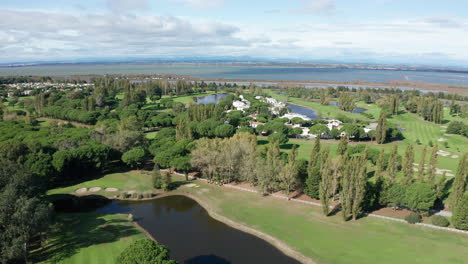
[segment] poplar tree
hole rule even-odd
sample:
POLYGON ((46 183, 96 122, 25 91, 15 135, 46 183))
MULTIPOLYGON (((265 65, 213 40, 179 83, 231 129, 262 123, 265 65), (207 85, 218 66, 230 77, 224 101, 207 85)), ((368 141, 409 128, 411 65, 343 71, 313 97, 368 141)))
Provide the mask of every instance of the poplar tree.
POLYGON ((386 124, 386 120, 385 113, 383 112, 381 112, 379 117, 378 124, 376 128, 376 141, 378 144, 382 144, 385 142, 386 138, 386 129, 387 131, 386 124))
POLYGON ((414 149, 412 145, 408 145, 405 154, 402 167, 403 169, 403 174, 404 178, 403 181, 404 185, 408 185, 412 183, 413 176, 414 172, 413 168, 414 158, 414 149))
POLYGON ((418 180, 419 182, 423 182, 423 180, 425 169, 425 158, 427 150, 427 147, 425 146, 422 151, 421 156, 420 162, 419 163, 418 176, 418 180))
POLYGON ((438 145, 436 144, 432 150, 431 155, 429 167, 428 169, 427 182, 434 185, 435 179, 436 174, 435 176, 438 160, 438 153, 437 155, 438 149, 438 145))
POLYGON ((384 161, 385 153, 384 149, 381 149, 379 156, 376 163, 376 167, 374 175, 376 178, 376 180, 381 179, 384 172, 384 161))
POLYGON ((356 166, 354 176, 354 196, 352 202, 353 202, 352 213, 353 220, 356 220, 362 212, 362 204, 364 200, 365 196, 367 180, 366 182, 367 165, 366 167, 367 159, 367 148, 361 156, 359 160, 356 160, 356 166))
POLYGON ((288 162, 282 169, 279 175, 280 186, 285 192, 288 198, 289 198, 290 193, 296 186, 298 178, 297 179, 298 174, 297 165, 297 149, 295 144, 291 152, 288 157, 288 162))
POLYGON ((319 199, 319 187, 321 179, 320 171, 321 147, 320 143, 320 139, 321 138, 317 137, 314 143, 309 162, 308 167, 308 176, 306 180, 306 187, 304 190, 305 193, 312 198, 319 199))
POLYGON ((341 182, 340 201, 342 212, 343 219, 346 221, 351 210, 351 206, 353 194, 353 186, 352 169, 353 171, 352 165, 353 165, 352 161, 353 159, 352 158, 347 160, 344 167, 342 180, 341 182))
POLYGON ((465 153, 459 162, 456 176, 455 177, 453 184, 451 198, 451 206, 452 210, 455 208, 463 196, 463 194, 467 191, 468 183, 468 153, 465 153))
POLYGON ((398 169, 398 148, 397 144, 394 144, 390 155, 388 164, 387 173, 390 183, 394 183, 398 169))
POLYGON ((344 137, 341 137, 338 147, 337 152, 338 155, 344 155, 347 150, 348 143, 349 141, 347 136, 342 136, 344 137))
POLYGON ((329 213, 329 210, 330 194, 332 186, 331 187, 332 181, 332 175, 333 171, 332 164, 332 159, 328 158, 326 162, 323 165, 321 169, 321 180, 319 188, 319 194, 323 212, 326 217, 329 213))

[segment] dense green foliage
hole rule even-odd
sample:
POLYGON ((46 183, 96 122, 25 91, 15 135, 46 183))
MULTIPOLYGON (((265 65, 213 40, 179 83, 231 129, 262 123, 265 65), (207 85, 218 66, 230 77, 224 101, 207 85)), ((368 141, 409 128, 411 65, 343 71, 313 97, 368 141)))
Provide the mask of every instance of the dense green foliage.
POLYGON ((466 192, 461 199, 457 204, 454 209, 453 211, 452 222, 455 227, 459 229, 466 230, 468 230, 468 192, 466 192))
POLYGON ((411 224, 414 224, 422 222, 422 218, 420 214, 416 213, 412 213, 408 215, 405 218, 406 221, 411 224))
POLYGON ((167 248, 160 244, 152 240, 148 239, 143 239, 136 241, 125 249, 118 258, 116 263, 119 264, 176 264, 177 262, 170 259, 169 252, 167 248))
POLYGON ((444 227, 448 227, 450 224, 449 220, 445 217, 440 215, 433 215, 431 219, 431 223, 434 225, 444 227))

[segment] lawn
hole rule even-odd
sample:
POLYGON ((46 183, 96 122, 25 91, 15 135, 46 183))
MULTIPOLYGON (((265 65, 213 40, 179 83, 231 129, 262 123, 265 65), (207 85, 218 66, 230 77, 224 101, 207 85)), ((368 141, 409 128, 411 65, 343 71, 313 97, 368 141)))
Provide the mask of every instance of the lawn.
MULTIPOLYGON (((443 124, 437 124, 423 120, 415 114, 411 113, 402 113, 388 118, 388 121, 405 129, 402 133, 404 137, 404 141, 399 141, 382 145, 377 145, 373 143, 367 143, 378 149, 383 148, 388 152, 392 148, 392 144, 398 144, 399 148, 399 154, 403 154, 408 144, 413 144, 415 147, 415 162, 418 163, 424 146, 428 146, 431 141, 433 145, 438 144, 439 149, 450 152, 450 156, 439 156, 439 168, 445 169, 449 169, 455 172, 460 158, 452 158, 451 155, 461 156, 468 148, 468 139, 460 135, 445 134, 447 123, 443 124), (417 140, 421 141, 421 145, 416 145, 417 140), (448 144, 446 148, 444 141, 448 144)), ((351 118, 368 119, 360 114, 356 114, 342 111, 337 106, 325 105, 300 99, 277 94, 270 90, 263 90, 276 99, 286 101, 313 109, 319 112, 322 116, 329 117, 335 117, 340 114, 347 116, 351 118)), ((311 143, 307 141, 291 140, 300 145, 298 150, 300 158, 308 158, 311 150, 311 143)), ((380 108, 375 104, 366 104, 363 102, 357 102, 356 106, 366 108, 376 119, 380 113, 380 108)), ((454 120, 466 122, 468 120, 457 117, 450 116, 448 107, 444 107, 445 114, 444 118, 446 122, 454 120)), ((428 162, 430 151, 430 146, 426 158, 428 162)), ((330 145, 331 149, 336 148, 336 146, 330 145)), ((326 141, 332 144, 336 143, 332 141, 326 141)))
POLYGON ((52 233, 43 250, 32 252, 32 258, 36 260, 35 263, 49 263, 78 264, 84 263, 89 264, 114 264, 116 259, 123 250, 135 240, 144 238, 146 236, 132 224, 126 215, 115 214, 77 213, 75 214, 59 214, 57 217, 58 225, 52 233))
MULTIPOLYGON (((207 184, 200 181, 195 181, 201 187, 195 188, 182 185, 175 193, 190 193, 202 201, 212 210, 235 221, 254 228, 280 239, 291 247, 319 263, 409 263, 465 263, 468 256, 468 236, 459 234, 373 218, 367 217, 355 221, 343 222, 340 214, 329 217, 323 216, 319 207, 262 197, 258 194, 238 191, 207 184)), ((120 178, 113 186, 129 183, 124 189, 132 189, 132 178, 137 176, 144 181, 150 181, 150 176, 145 174, 135 175, 125 173, 120 175, 129 179, 120 178)), ((91 184, 83 183, 87 186, 107 185, 114 178, 108 175, 91 184)), ((111 258, 116 256, 116 250, 105 255, 111 258)), ((91 250, 96 249, 98 245, 90 247, 89 252, 85 255, 92 255, 91 250)), ((67 192, 63 189, 54 190, 49 193, 67 192)), ((92 225, 88 230, 82 230, 82 234, 94 229, 92 225)), ((183 177, 175 177, 181 181, 183 177)), ((88 251, 80 251, 81 255, 88 251)), ((74 186, 70 191, 78 187, 74 186)))
MULTIPOLYGON (((67 194, 75 192, 78 188, 85 188, 100 187, 104 189, 108 187, 112 187, 117 188, 122 191, 129 191, 134 190, 140 192, 151 190, 152 183, 151 176, 143 174, 137 173, 128 172, 124 173, 118 173, 108 174, 98 179, 85 182, 71 186, 66 187, 58 188, 51 190, 47 193, 48 195, 57 194, 67 194)), ((106 194, 103 190, 97 194, 106 194)))

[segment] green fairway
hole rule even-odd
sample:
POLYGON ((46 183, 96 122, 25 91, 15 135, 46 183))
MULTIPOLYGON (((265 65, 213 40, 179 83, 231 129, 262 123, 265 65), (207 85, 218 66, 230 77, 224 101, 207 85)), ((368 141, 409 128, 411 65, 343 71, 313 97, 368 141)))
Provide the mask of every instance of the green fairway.
MULTIPOLYGON (((141 192, 151 190, 152 182, 150 175, 128 172, 126 173, 118 173, 108 174, 98 179, 85 182, 75 185, 51 190, 47 193, 48 195, 57 194, 66 194, 75 192, 78 188, 85 188, 100 187, 103 189, 108 187, 112 187, 117 188, 121 191, 128 191, 133 190, 141 192)), ((105 191, 97 192, 98 193, 105 194, 105 191)))
MULTIPOLYGON (((319 263, 409 263, 464 263, 468 256, 468 236, 369 217, 362 218, 357 221, 343 222, 341 214, 329 217, 323 216, 319 207, 262 197, 258 194, 239 191, 207 184, 196 180, 197 188, 182 186, 174 193, 190 193, 202 201, 212 210, 233 220, 254 228, 280 239, 291 247, 319 263)), ((112 174, 95 181, 84 183, 80 186, 106 185, 117 174, 112 174)), ((132 179, 123 177, 134 177, 130 174, 124 173, 114 186, 131 184, 124 188, 129 189, 133 186, 132 179)), ((150 175, 143 174, 139 175, 134 174, 143 181, 150 181, 150 175)), ((52 190, 50 193, 66 193, 67 189, 52 190)), ((175 179, 183 180, 176 175, 175 179)), ((68 190, 74 190, 77 185, 68 190)))
POLYGON ((108 215, 92 213, 78 213, 76 214, 58 214, 58 227, 52 233, 44 249, 32 253, 33 258, 39 263, 88 264, 114 264, 120 253, 133 241, 146 236, 132 224, 126 215, 108 215))

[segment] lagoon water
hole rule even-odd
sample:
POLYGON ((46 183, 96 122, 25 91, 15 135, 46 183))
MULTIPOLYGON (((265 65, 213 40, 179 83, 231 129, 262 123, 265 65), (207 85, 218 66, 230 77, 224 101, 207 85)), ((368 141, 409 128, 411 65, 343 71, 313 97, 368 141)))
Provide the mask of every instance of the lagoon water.
POLYGON ((196 98, 196 102, 199 104, 206 104, 215 103, 215 104, 222 100, 223 98, 227 97, 228 94, 224 93, 220 94, 216 94, 208 95, 196 98))
POLYGON ((142 201, 114 201, 96 211, 100 213, 119 213, 132 214, 135 220, 159 242, 167 246, 171 251, 171 257, 180 263, 193 264, 226 264, 230 263, 253 264, 263 263, 276 264, 300 263, 287 256, 264 240, 230 227, 210 217, 206 210, 195 201, 184 196, 170 196, 154 200, 142 201))
POLYGON ((456 85, 468 85, 468 74, 464 73, 417 71, 379 70, 349 69, 336 69, 297 67, 267 66, 263 67, 255 66, 243 66, 195 64, 92 64, 77 64, 73 65, 58 65, 14 67, 0 67, 0 76, 17 75, 34 75, 57 76, 83 75, 94 74, 165 74, 188 75, 199 78, 216 79, 220 78, 229 79, 258 80, 272 80, 277 81, 281 80, 302 81, 332 81, 345 82, 358 80, 368 82, 387 82, 393 80, 404 80, 428 82, 456 85))

